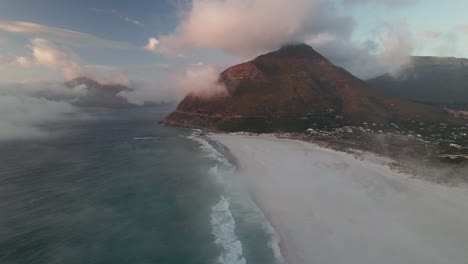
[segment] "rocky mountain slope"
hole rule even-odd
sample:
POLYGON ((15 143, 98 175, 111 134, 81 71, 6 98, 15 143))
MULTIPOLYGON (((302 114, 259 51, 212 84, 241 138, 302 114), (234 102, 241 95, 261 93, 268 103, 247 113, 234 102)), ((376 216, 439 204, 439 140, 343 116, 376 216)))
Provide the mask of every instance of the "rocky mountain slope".
POLYGON ((433 121, 447 120, 448 115, 445 111, 427 106, 386 97, 380 94, 363 81, 341 68, 335 66, 309 46, 304 44, 285 46, 277 51, 262 55, 251 61, 229 68, 220 75, 219 82, 226 87, 227 93, 206 97, 190 93, 163 122, 167 124, 227 131, 254 131, 259 132, 280 131, 295 131, 304 129, 316 123, 327 124, 334 123, 372 121, 387 122, 408 122, 412 120, 433 121))
POLYGON ((442 107, 446 107, 464 110, 468 110, 468 59, 449 58, 437 57, 413 57, 411 63, 400 72, 397 76, 385 75, 372 79, 368 81, 375 89, 383 94, 397 98, 430 104, 442 107))

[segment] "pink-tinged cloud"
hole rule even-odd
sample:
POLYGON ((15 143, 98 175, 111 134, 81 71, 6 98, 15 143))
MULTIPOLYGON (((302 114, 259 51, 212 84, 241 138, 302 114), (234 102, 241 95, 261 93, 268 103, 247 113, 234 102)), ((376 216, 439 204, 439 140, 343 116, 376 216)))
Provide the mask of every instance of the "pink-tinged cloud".
POLYGON ((27 36, 33 38, 39 37, 51 40, 58 43, 62 43, 70 46, 89 47, 102 47, 120 49, 138 49, 140 48, 130 44, 122 42, 108 40, 97 37, 93 35, 76 31, 42 25, 33 23, 17 21, 0 21, 0 31, 3 31, 27 36))
POLYGON ((309 18, 313 13, 317 1, 303 0, 286 1, 282 0, 252 0, 248 1, 226 0, 194 0, 189 10, 183 11, 182 17, 174 33, 158 37, 159 43, 155 50, 163 52, 174 52, 188 48, 203 48, 220 49, 231 54, 246 56, 276 48, 289 41, 300 41, 303 36, 304 29, 309 18))
POLYGON ((144 48, 147 50, 152 51, 157 51, 157 47, 160 42, 156 38, 152 37, 148 39, 148 43, 147 44, 144 48))
POLYGON ((456 29, 468 34, 468 24, 463 24, 465 25, 460 25, 456 27, 456 29))
POLYGON ((31 41, 31 47, 35 63, 42 65, 61 72, 66 79, 70 79, 78 77, 82 75, 84 71, 84 67, 79 57, 72 51, 67 49, 63 47, 60 47, 53 43, 49 41, 44 39, 37 38, 31 41))
POLYGON ((201 63, 189 66, 184 74, 174 77, 175 86, 179 92, 185 95, 189 94, 193 94, 197 96, 206 97, 225 94, 227 91, 224 85, 219 82, 219 76, 220 72, 214 66, 201 63))
MULTIPOLYGON (((353 18, 339 11, 336 2, 324 0, 194 0, 189 7, 181 11, 180 18, 177 26, 173 33, 154 37, 149 40, 145 49, 174 56, 182 52, 187 53, 194 49, 212 49, 221 50, 228 54, 246 59, 262 53, 278 49, 284 44, 301 42, 305 42, 311 45, 334 63, 347 69, 362 78, 367 78, 382 74, 399 65, 406 63, 409 55, 412 38, 406 31, 399 36, 397 30, 392 30, 391 35, 397 39, 385 38, 378 36, 370 36, 367 41, 358 42, 352 37, 355 25, 353 18)), ((389 29, 384 27, 381 32, 388 33, 389 29)))
POLYGON ((92 78, 102 83, 117 83, 127 85, 129 84, 128 78, 124 75, 112 68, 98 68, 85 64, 78 55, 68 48, 57 44, 45 39, 36 38, 32 40, 30 46, 32 53, 32 62, 36 65, 43 66, 61 73, 66 81, 67 80, 83 76, 92 78))
POLYGON ((35 64, 31 60, 26 57, 22 56, 18 56, 13 62, 14 65, 17 65, 24 68, 28 68, 33 66, 35 64))
POLYGON ((342 2, 346 5, 350 6, 351 5, 355 5, 370 4, 383 6, 395 8, 396 7, 400 7, 409 5, 417 3, 420 0, 342 0, 342 2))
POLYGON ((431 39, 435 39, 440 38, 443 34, 443 32, 431 31, 422 31, 415 34, 419 37, 421 37, 431 39))

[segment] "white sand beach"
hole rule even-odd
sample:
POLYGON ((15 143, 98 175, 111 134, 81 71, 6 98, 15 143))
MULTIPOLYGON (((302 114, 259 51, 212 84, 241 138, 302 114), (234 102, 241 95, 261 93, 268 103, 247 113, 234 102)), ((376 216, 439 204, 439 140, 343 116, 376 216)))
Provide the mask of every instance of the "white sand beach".
POLYGON ((257 203, 281 237, 281 247, 287 262, 291 264, 345 264, 439 264, 443 263, 468 264, 468 189, 449 187, 418 180, 395 172, 384 166, 368 161, 357 160, 351 155, 321 148, 309 143, 263 136, 223 135, 211 135, 210 137, 227 147, 238 160, 239 173, 257 203))

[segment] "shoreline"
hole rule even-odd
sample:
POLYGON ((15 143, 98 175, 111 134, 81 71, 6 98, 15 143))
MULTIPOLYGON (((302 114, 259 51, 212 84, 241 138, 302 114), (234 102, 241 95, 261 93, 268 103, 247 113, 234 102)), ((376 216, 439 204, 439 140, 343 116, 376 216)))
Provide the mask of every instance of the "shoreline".
POLYGON ((236 160, 238 170, 253 198, 280 237, 280 250, 287 263, 438 263, 443 260, 454 260, 450 263, 460 263, 468 257, 468 225, 464 220, 468 219, 468 192, 464 189, 452 188, 409 177, 380 164, 365 159, 359 160, 352 155, 321 147, 307 142, 275 138, 271 136, 254 136, 219 134, 209 134, 209 138, 224 146, 236 160), (423 216, 427 214, 434 214, 434 221, 423 216), (426 241, 440 237, 440 241, 426 241), (315 170, 324 175, 313 175, 315 170), (437 227, 440 222, 448 226, 437 227), (415 250, 420 251, 421 255, 411 252, 415 250))

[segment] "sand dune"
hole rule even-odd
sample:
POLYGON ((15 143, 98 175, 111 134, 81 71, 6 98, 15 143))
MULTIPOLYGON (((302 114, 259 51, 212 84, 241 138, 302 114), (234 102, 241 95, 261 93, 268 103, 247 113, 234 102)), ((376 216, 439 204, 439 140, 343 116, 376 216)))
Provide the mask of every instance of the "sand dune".
POLYGON ((407 177, 392 171, 386 167, 367 161, 360 161, 350 155, 320 148, 312 144, 263 136, 219 135, 211 135, 213 139, 226 146, 239 161, 239 172, 258 204, 275 227, 282 240, 282 249, 288 263, 349 264, 382 264, 409 263, 413 264, 468 263, 468 190, 438 185, 407 177))

